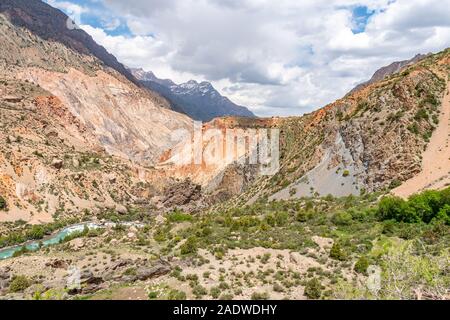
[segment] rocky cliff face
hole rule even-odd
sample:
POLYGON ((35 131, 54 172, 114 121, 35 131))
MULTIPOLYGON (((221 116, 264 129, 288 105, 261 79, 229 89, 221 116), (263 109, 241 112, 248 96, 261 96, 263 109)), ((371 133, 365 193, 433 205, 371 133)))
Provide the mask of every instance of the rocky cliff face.
MULTIPOLYGON (((448 49, 440 53, 426 57, 415 63, 410 63, 400 71, 368 85, 317 111, 302 117, 280 118, 271 125, 281 130, 281 170, 273 177, 257 177, 255 183, 233 200, 232 205, 241 205, 261 198, 280 199, 318 195, 328 195, 341 196, 393 188, 412 178, 422 171, 422 156, 433 134, 440 123, 439 119, 442 107, 442 102, 449 80, 450 52, 448 49)), ((449 167, 439 179, 448 180, 449 167)), ((440 181, 440 185, 445 185, 445 181, 440 181)), ((235 125, 240 125, 237 118, 235 125)), ((254 122, 255 126, 262 125, 254 122)))
POLYGON ((0 80, 0 194, 6 202, 6 210, 0 210, 0 222, 21 220, 33 223, 49 222, 56 218, 74 217, 86 214, 95 214, 103 210, 116 211, 126 213, 126 206, 153 206, 153 197, 162 193, 165 186, 170 180, 154 170, 133 164, 119 157, 114 157, 107 153, 92 131, 76 117, 60 99, 30 82, 17 80, 0 80))
POLYGON ((131 69, 133 75, 140 80, 143 85, 157 92, 170 101, 172 109, 186 114, 195 120, 204 121, 209 121, 218 117, 231 116, 250 117, 254 119, 255 115, 245 107, 236 105, 227 98, 222 96, 210 83, 206 82, 199 83, 194 80, 178 85, 172 81, 167 79, 163 80, 158 78, 151 72, 146 72, 141 69, 131 69))
POLYGON ((190 130, 192 121, 186 116, 170 110, 168 102, 157 94, 136 85, 134 77, 111 55, 98 45, 84 31, 67 29, 67 16, 38 0, 22 1, 0 0, 0 142, 0 194, 7 203, 7 211, 0 211, 0 221, 14 221, 20 219, 35 223, 45 222, 57 217, 76 215, 101 210, 126 211, 125 206, 138 204, 146 206, 154 206, 153 197, 163 194, 164 186, 172 181, 162 172, 157 172, 150 167, 162 152, 176 143, 171 138, 172 131, 181 128, 190 130))
MULTIPOLYGON (((107 52, 103 47, 99 45, 86 33, 80 29, 71 27, 71 23, 66 15, 62 12, 39 0, 0 0, 0 13, 16 28, 22 29, 21 32, 30 33, 36 36, 41 40, 60 44, 69 49, 76 55, 96 57, 98 64, 111 68, 115 70, 133 82, 137 81, 123 65, 119 63, 115 57, 107 52)), ((53 67, 61 64, 47 59, 51 57, 41 57, 42 59, 33 59, 37 62, 46 63, 53 67)), ((22 40, 23 36, 17 34, 21 39, 10 38, 8 42, 12 42, 21 43, 17 40, 22 40)), ((30 46, 20 47, 29 49, 26 51, 37 51, 40 49, 30 46)), ((24 63, 23 59, 20 55, 15 57, 19 63, 24 63)), ((64 57, 58 56, 53 57, 59 61, 64 60, 64 57)), ((33 57, 25 56, 28 61, 33 57)), ((2 20, 2 24, 8 23, 2 20)), ((11 55, 16 52, 10 51, 11 55)))
POLYGON ((167 101, 151 91, 142 89, 133 83, 135 79, 115 58, 98 45, 83 30, 71 30, 66 27, 67 16, 38 0, 26 1, 0 1, 0 39, 3 45, 0 49, 1 78, 27 80, 43 88, 59 98, 72 114, 76 116, 106 149, 110 153, 151 165, 163 150, 172 146, 171 133, 174 129, 183 128, 189 129, 191 121, 188 117, 170 110, 167 101))

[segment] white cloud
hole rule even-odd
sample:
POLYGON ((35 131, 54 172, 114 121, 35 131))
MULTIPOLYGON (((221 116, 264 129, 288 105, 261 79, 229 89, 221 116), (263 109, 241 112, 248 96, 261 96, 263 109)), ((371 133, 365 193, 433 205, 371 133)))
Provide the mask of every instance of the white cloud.
POLYGON ((416 54, 437 51, 450 45, 450 0, 289 0, 102 0, 108 10, 126 22, 134 37, 109 36, 101 29, 85 26, 85 30, 127 65, 154 71, 158 76, 169 78, 179 82, 193 78, 212 81, 215 86, 237 103, 247 105, 260 115, 282 115, 299 114, 319 107, 340 97, 358 83, 369 78, 376 69, 393 61, 412 57, 416 54), (352 8, 357 6, 366 6, 375 12, 368 22, 363 32, 355 34, 351 31, 358 22, 353 19, 352 8))

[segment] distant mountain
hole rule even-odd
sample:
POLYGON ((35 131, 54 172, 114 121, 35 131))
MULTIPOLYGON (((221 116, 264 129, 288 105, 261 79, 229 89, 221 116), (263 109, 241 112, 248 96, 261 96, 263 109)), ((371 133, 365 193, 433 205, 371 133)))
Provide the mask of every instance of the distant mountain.
POLYGON ((417 63, 425 58, 431 54, 426 55, 418 54, 415 57, 409 60, 394 62, 387 66, 383 67, 376 71, 370 80, 360 84, 353 89, 350 93, 358 91, 364 88, 373 83, 384 80, 387 77, 398 72, 402 69, 410 65, 417 63))
POLYGON ((255 117, 255 115, 245 107, 241 106, 235 104, 227 98, 222 96, 209 82, 203 82, 199 83, 194 80, 178 85, 168 79, 160 79, 155 76, 153 72, 147 72, 141 69, 130 69, 131 73, 146 87, 157 92, 170 102, 173 110, 184 113, 196 120, 206 121, 210 121, 215 118, 219 117, 228 116, 255 117))

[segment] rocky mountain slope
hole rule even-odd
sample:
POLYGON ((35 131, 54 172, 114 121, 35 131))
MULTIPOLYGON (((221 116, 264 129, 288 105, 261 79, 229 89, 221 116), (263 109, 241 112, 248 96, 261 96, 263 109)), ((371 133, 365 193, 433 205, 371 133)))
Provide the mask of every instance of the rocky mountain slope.
POLYGON ((169 101, 173 110, 184 113, 196 120, 203 121, 209 121, 217 117, 230 116, 255 117, 255 115, 245 107, 239 106, 230 101, 228 98, 221 96, 219 92, 208 82, 203 82, 199 83, 194 80, 178 85, 172 81, 167 79, 163 80, 158 78, 151 72, 146 72, 141 69, 131 69, 131 71, 136 78, 140 80, 143 85, 159 93, 169 101))
POLYGON ((96 214, 104 210, 118 211, 124 214, 129 206, 141 205, 152 207, 152 198, 163 192, 165 186, 170 180, 151 169, 132 164, 122 158, 111 156, 87 126, 80 121, 58 97, 27 81, 9 80, 0 80, 0 194, 5 203, 0 211, 0 221, 24 221, 37 224, 65 218, 71 218, 96 214))
POLYGON ((191 121, 188 117, 169 110, 167 101, 151 91, 143 89, 134 84, 135 79, 117 60, 94 42, 91 37, 81 30, 72 30, 67 28, 67 17, 59 11, 38 0, 26 1, 2 1, 0 3, 1 36, 0 63, 3 78, 27 80, 45 89, 58 97, 81 122, 88 127, 101 144, 111 153, 150 164, 164 149, 172 144, 170 134, 176 128, 190 128, 191 121))
POLYGON ((364 88, 373 83, 384 80, 387 77, 393 74, 400 72, 404 68, 410 65, 414 64, 427 57, 428 55, 419 54, 412 58, 412 59, 401 61, 394 62, 387 66, 383 67, 376 71, 369 81, 364 82, 353 89, 350 93, 360 90, 364 88))
MULTIPOLYGON (((261 129, 280 129, 280 170, 273 175, 261 176, 261 166, 240 161, 255 154, 255 148, 232 147, 239 161, 224 159, 220 162, 176 165, 177 156, 209 153, 216 142, 213 135, 203 137, 196 151, 188 146, 196 137, 191 135, 191 118, 170 110, 171 104, 155 93, 137 86, 132 75, 81 31, 68 31, 61 26, 67 17, 39 1, 0 0, 0 253, 0 299, 68 300, 73 299, 223 299, 449 299, 449 233, 450 218, 449 107, 450 48, 402 67, 394 66, 379 79, 316 111, 301 117, 261 119, 246 117, 217 118, 198 129, 203 134, 214 128, 217 136, 228 130, 245 135, 261 129), (43 245, 69 226, 79 228, 49 246, 43 245), (424 192, 407 200, 385 196, 391 191, 403 197, 430 188, 444 190, 424 192), (374 265, 379 272, 380 288, 371 291, 374 265), (181 141, 172 140, 173 129, 184 129, 181 141), (80 285, 72 286, 68 281, 73 273, 79 274, 80 285)), ((159 80, 147 73, 158 85, 170 85, 170 80, 159 80)), ((193 93, 202 85, 192 83, 193 93)))
MULTIPOLYGON (((449 74, 450 51, 448 49, 435 55, 431 55, 389 76, 383 80, 370 84, 319 110, 301 117, 284 118, 267 120, 265 126, 281 129, 281 170, 273 177, 257 177, 255 183, 249 185, 246 191, 233 200, 234 205, 250 203, 260 198, 283 199, 319 195, 343 196, 394 188, 422 172, 424 153, 435 131, 448 140, 448 127, 442 117, 445 113, 442 102, 446 93, 449 74)), ((264 125, 250 120, 236 118, 227 121, 230 127, 252 128, 264 125)), ((447 162, 442 164, 439 177, 435 177, 441 186, 448 185, 450 168, 447 162)))
POLYGON ((135 84, 136 80, 115 58, 98 45, 84 31, 67 29, 67 16, 39 0, 25 1, 0 0, 0 115, 1 119, 0 138, 0 193, 4 207, 0 214, 0 221, 13 221, 22 220, 34 223, 47 222, 61 216, 82 215, 85 210, 89 212, 107 209, 126 212, 126 206, 137 203, 151 207, 151 198, 160 194, 172 180, 155 172, 151 166, 162 152, 176 143, 171 137, 173 130, 183 128, 190 131, 192 120, 186 116, 170 110, 168 102, 157 94, 135 84))

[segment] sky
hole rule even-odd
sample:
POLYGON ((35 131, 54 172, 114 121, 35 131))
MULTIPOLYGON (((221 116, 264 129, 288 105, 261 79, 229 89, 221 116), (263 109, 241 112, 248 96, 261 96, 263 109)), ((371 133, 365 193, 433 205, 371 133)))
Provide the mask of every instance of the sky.
POLYGON ((369 79, 376 70, 395 61, 409 59, 419 53, 437 52, 450 46, 450 0, 125 0, 44 0, 49 4, 64 11, 98 42, 127 66, 152 71, 160 78, 168 78, 178 83, 186 82, 191 79, 199 81, 209 81, 222 93, 238 104, 246 106, 259 116, 280 116, 301 115, 321 107, 340 98, 359 83, 369 79))

